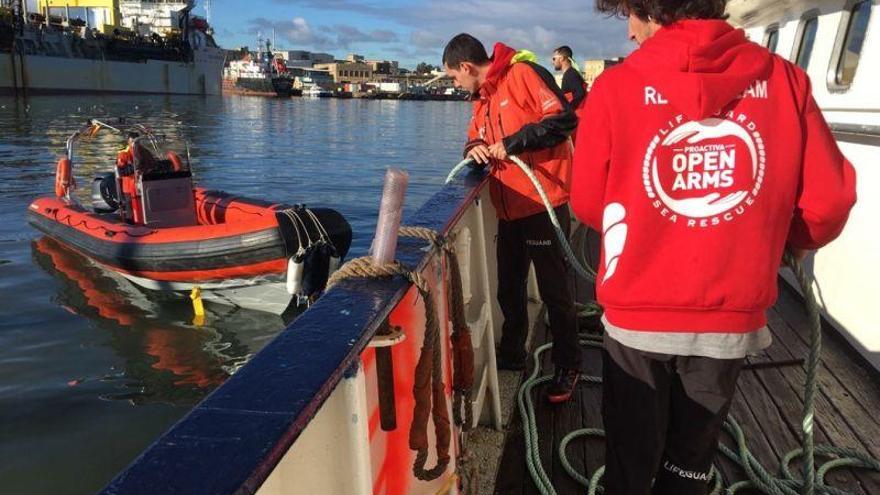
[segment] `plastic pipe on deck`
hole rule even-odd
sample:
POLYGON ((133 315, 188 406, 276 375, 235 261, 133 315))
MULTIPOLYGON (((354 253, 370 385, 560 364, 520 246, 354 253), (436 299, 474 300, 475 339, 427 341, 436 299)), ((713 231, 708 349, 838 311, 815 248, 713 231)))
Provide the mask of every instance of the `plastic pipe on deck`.
POLYGON ((395 256, 405 194, 408 183, 408 173, 403 170, 390 168, 386 172, 378 220, 373 244, 372 257, 374 263, 380 265, 392 262, 395 256))
MULTIPOLYGON (((381 265, 394 261, 405 194, 408 183, 408 175, 406 171, 395 169, 388 169, 386 173, 378 220, 373 245, 372 255, 374 264, 381 265)), ((394 389, 394 375, 391 348, 376 348, 376 363, 380 420, 383 431, 393 431, 397 428, 394 389)), ((386 321, 385 326, 386 331, 388 326, 386 321)))

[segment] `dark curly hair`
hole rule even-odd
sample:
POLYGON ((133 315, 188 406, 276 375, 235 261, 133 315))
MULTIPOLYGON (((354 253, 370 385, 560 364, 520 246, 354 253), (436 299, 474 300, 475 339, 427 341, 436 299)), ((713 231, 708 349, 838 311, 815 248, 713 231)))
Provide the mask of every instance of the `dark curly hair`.
POLYGON ((596 8, 599 12, 624 18, 632 13, 642 20, 648 20, 649 18, 662 25, 667 25, 682 19, 726 19, 725 11, 727 0, 596 0, 596 8))

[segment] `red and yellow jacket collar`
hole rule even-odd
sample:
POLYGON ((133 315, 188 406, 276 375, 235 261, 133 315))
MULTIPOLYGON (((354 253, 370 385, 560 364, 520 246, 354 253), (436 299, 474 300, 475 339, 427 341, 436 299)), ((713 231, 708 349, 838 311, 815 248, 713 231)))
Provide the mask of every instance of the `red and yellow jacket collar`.
POLYGON ((527 50, 522 50, 518 51, 500 42, 494 45, 492 58, 490 58, 491 64, 486 79, 480 87, 478 94, 474 97, 487 97, 496 91, 499 83, 512 65, 519 62, 536 62, 537 58, 533 53, 527 50))

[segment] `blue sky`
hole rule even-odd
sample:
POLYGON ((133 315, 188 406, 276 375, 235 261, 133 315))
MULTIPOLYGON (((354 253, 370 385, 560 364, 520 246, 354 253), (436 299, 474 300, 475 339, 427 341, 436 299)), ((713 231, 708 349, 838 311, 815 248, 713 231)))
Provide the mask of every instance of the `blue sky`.
MULTIPOLYGON (((542 57, 542 63, 549 65, 549 57, 555 47, 564 44, 572 46, 577 60, 625 55, 634 47, 626 38, 626 26, 624 22, 597 14, 593 10, 594 0, 446 0, 212 0, 211 19, 217 41, 227 49, 243 45, 255 47, 258 33, 270 38, 274 26, 278 48, 324 51, 342 58, 348 53, 362 54, 370 58, 398 60, 405 66, 411 67, 421 61, 439 65, 443 46, 448 39, 460 32, 469 32, 482 40, 490 52, 494 41, 503 41, 517 48, 531 49, 542 57)), ((204 15, 205 0, 199 0, 196 13, 204 15)))

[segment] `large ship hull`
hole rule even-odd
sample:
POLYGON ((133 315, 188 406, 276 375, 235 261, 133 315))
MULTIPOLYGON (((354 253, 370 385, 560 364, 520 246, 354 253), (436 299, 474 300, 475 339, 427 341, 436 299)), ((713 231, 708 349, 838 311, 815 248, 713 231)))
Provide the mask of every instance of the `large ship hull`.
POLYGON ((302 95, 301 90, 297 90, 292 87, 292 79, 285 77, 275 77, 273 78, 236 78, 235 80, 227 79, 223 80, 223 92, 227 94, 255 96, 277 96, 281 97, 298 96, 302 95))
POLYGON ((0 94, 65 93, 69 92, 150 93, 202 95, 217 95, 222 93, 221 76, 224 59, 221 50, 196 51, 192 62, 160 60, 147 60, 136 62, 33 55, 20 56, 12 53, 0 53, 0 94))

